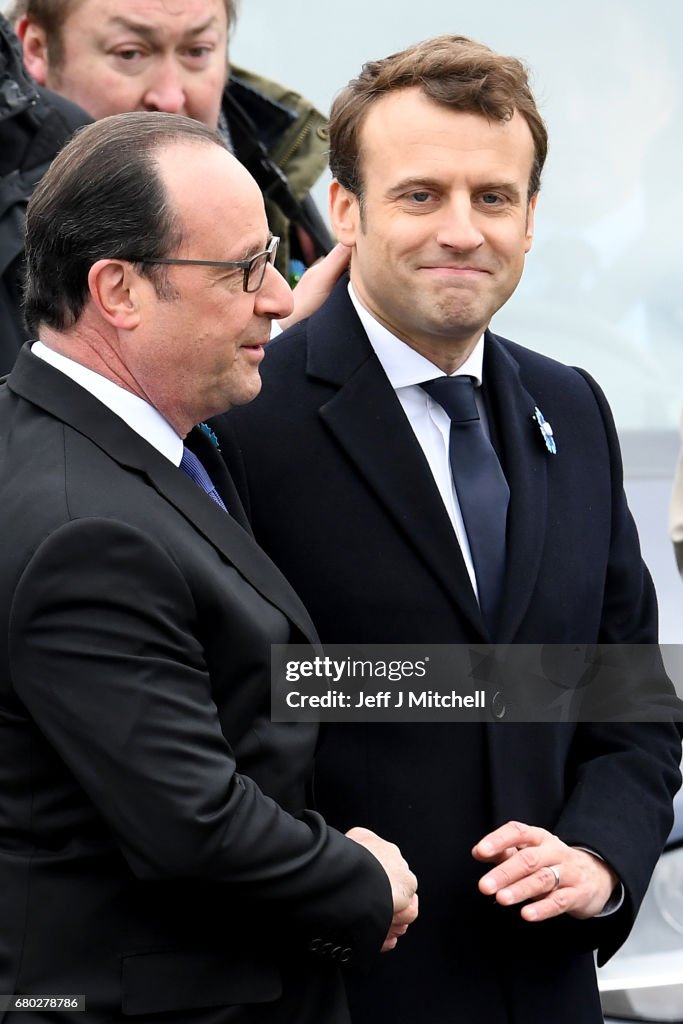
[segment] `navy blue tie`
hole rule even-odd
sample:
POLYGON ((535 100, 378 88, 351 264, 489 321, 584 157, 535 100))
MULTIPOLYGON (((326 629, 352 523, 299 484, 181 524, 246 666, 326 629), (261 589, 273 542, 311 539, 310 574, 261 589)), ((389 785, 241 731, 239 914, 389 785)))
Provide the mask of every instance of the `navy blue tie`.
POLYGON ((180 469, 184 471, 193 481, 198 486, 214 500, 223 510, 228 512, 220 496, 207 472, 198 457, 188 448, 184 445, 180 469))
POLYGON ((481 610, 490 632, 494 635, 499 616, 505 566, 506 523, 509 500, 509 489, 495 451, 483 428, 476 403, 473 378, 465 374, 451 377, 444 376, 422 384, 422 388, 445 410, 451 421, 449 456, 452 474, 473 560, 481 610))

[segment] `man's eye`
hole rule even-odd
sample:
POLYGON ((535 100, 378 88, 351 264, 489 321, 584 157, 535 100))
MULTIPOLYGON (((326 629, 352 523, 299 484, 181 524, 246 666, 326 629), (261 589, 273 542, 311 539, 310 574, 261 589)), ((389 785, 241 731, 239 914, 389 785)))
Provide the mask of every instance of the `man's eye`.
POLYGON ((481 195, 481 201, 486 205, 492 206, 501 204, 504 202, 504 198, 501 195, 493 193, 486 193, 481 195))
POLYGON ((410 194, 409 198, 415 202, 419 204, 424 204, 428 202, 432 197, 431 193, 427 191, 417 191, 410 194))
POLYGON ((213 48, 207 45, 199 45, 187 49, 186 54, 193 59, 200 59, 208 57, 212 52, 213 48))
POLYGON ((126 62, 131 62, 143 56, 141 49, 137 48, 126 48, 126 49, 115 51, 115 56, 126 62))

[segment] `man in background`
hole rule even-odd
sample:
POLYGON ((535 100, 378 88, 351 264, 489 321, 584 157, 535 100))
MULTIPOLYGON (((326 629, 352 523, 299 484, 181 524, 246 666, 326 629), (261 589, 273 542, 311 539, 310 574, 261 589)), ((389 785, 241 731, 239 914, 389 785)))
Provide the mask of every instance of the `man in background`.
POLYGON ((21 309, 21 292, 23 280, 24 221, 26 204, 34 188, 59 150, 77 128, 89 122, 90 118, 80 107, 54 92, 34 83, 24 69, 21 47, 8 21, 0 13, 0 373, 10 368, 26 336, 21 309))
MULTIPOLYGON (((396 848, 363 828, 342 836, 305 806, 316 728, 270 721, 271 644, 293 641, 317 644, 311 621, 290 586, 253 540, 235 490, 203 419, 254 398, 271 321, 291 313, 291 290, 274 267, 278 239, 270 234, 259 187, 209 128, 187 117, 141 112, 104 119, 84 129, 56 158, 32 197, 27 216, 27 323, 40 340, 24 346, 0 394, 0 737, 0 992, 22 996, 85 994, 85 1018, 75 1006, 57 1005, 61 1021, 113 1022, 130 1019, 191 1024, 349 1024, 339 969, 372 963, 381 948, 391 950, 416 914, 415 880, 396 848)), ((25 1023, 52 1021, 54 1008, 34 1001, 25 1023)))
MULTIPOLYGON (((260 542, 300 592, 325 643, 653 645, 657 643, 657 604, 623 492, 621 463, 614 423, 603 395, 591 378, 491 333, 488 322, 515 292, 530 245, 548 137, 521 63, 465 38, 444 35, 368 65, 336 98, 330 120, 331 216, 334 232, 352 251, 350 275, 317 313, 273 343, 262 368, 263 390, 257 401, 214 424, 260 542)), ((679 784, 680 739, 667 707, 672 691, 660 667, 653 699, 663 714, 660 724, 511 724, 516 708, 504 682, 489 697, 489 721, 479 724, 328 724, 324 730, 315 771, 318 805, 341 827, 359 818, 400 844, 421 878, 421 918, 393 959, 372 976, 351 981, 353 1021, 444 1024, 598 1024, 601 1018, 592 950, 604 961, 627 935, 671 825, 673 795, 679 784)))
MULTIPOLYGON (((236 11, 233 0, 54 0, 17 0, 8 11, 22 42, 25 65, 33 79, 83 108, 93 118, 134 110, 155 110, 189 116, 219 131, 227 145, 256 180, 265 196, 269 225, 282 240, 278 256, 278 268, 293 286, 307 267, 333 247, 331 237, 308 192, 326 165, 327 141, 326 120, 310 103, 289 89, 227 64, 228 45, 236 11)), ((327 291, 346 261, 340 249, 316 280, 324 279, 323 291, 327 291)), ((15 300, 13 318, 20 336, 26 337, 15 300)), ((305 289, 296 296, 297 317, 306 297, 305 289)), ((10 270, 13 282, 21 275, 17 264, 10 270)), ((305 286, 315 293, 318 288, 315 277, 305 286)), ((202 190, 201 178, 194 185, 202 190)))

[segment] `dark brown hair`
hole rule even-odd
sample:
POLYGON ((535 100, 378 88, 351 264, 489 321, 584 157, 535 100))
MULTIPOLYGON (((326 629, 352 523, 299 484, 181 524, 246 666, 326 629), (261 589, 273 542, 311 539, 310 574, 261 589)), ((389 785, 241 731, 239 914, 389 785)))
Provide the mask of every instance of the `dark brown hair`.
POLYGON ((344 187, 361 199, 363 190, 360 132, 369 110, 376 101, 391 92, 409 88, 418 88, 435 103, 459 111, 478 114, 492 121, 505 122, 517 111, 527 122, 533 139, 534 157, 529 186, 529 198, 539 190, 547 149, 547 131, 532 94, 525 65, 516 58, 498 54, 482 44, 462 36, 444 35, 424 41, 386 58, 366 63, 358 77, 352 80, 335 98, 330 117, 330 166, 333 174, 344 187))

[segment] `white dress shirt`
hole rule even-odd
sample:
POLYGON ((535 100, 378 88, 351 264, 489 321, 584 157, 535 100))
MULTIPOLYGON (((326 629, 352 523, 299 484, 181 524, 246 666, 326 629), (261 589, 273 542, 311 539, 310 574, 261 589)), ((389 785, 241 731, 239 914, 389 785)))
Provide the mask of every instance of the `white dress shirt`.
MULTIPOLYGON (((349 294, 370 342, 399 400, 411 427, 424 453, 459 543, 474 592, 478 596, 474 565, 459 503, 452 476, 449 454, 451 420, 444 409, 421 388, 419 384, 447 375, 434 364, 408 345, 377 321, 362 304, 349 283, 349 294)), ((482 377, 484 339, 482 335, 471 354, 452 376, 467 375, 474 378, 477 405, 485 431, 487 426, 480 392, 482 377)))
POLYGON ((180 467, 183 451, 183 442, 171 426, 152 405, 94 371, 50 348, 38 340, 31 347, 32 354, 45 361, 73 380, 96 398, 175 465, 180 467))

